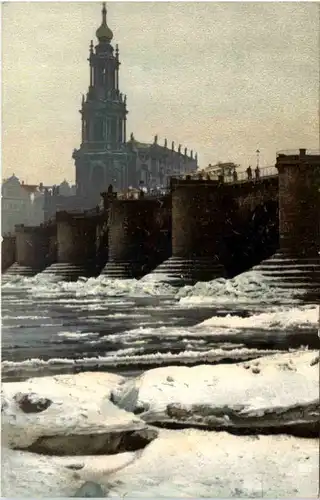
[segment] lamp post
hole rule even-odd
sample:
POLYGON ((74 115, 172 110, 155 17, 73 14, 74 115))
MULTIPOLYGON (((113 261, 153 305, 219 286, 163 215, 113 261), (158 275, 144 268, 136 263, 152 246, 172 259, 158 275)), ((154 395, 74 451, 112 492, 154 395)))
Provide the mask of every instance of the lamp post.
POLYGON ((259 168, 260 164, 259 166, 260 162, 260 150, 258 149, 256 150, 257 160, 257 168, 259 168))

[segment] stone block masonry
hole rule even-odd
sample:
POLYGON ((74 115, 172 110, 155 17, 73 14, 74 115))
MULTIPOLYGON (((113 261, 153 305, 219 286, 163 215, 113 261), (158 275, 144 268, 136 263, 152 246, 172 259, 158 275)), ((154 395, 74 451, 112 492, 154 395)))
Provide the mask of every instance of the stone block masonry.
POLYGON ((7 234, 9 235, 5 235, 2 237, 1 250, 1 272, 3 273, 4 272, 15 262, 16 258, 16 238, 14 234, 7 234))
POLYGON ((106 277, 123 279, 140 278, 149 272, 170 255, 170 216, 169 197, 133 200, 127 199, 116 199, 111 202, 109 217, 109 237, 108 241, 109 251, 109 260, 102 272, 106 277))
POLYGON ((165 277, 170 283, 178 285, 192 284, 198 281, 207 281, 227 275, 225 269, 221 262, 220 257, 224 250, 224 236, 226 229, 226 201, 223 190, 217 181, 196 181, 172 179, 171 189, 172 193, 172 256, 158 267, 153 273, 154 279, 158 277, 165 277))
POLYGON ((8 268, 5 272, 6 275, 19 275, 32 276, 42 271, 45 267, 51 263, 54 257, 52 253, 51 240, 55 230, 54 225, 50 225, 34 227, 20 225, 15 228, 15 249, 16 260, 14 264, 8 268))
POLYGON ((57 261, 46 269, 43 273, 59 275, 63 279, 74 280, 81 276, 94 276, 99 274, 99 270, 97 267, 97 226, 101 223, 102 213, 96 212, 87 213, 83 212, 70 212, 62 211, 56 213, 57 235, 57 261))
POLYGON ((277 166, 279 173, 279 232, 280 236, 279 251, 271 258, 264 261, 253 269, 262 273, 270 282, 270 286, 300 290, 310 300, 320 303, 320 259, 319 255, 320 249, 320 152, 307 152, 304 148, 296 152, 280 152, 277 157, 277 166))

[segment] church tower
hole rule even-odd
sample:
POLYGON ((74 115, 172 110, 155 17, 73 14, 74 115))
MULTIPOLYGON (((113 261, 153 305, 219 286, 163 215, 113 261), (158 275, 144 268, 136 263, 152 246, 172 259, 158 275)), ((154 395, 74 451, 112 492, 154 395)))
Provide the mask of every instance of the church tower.
POLYGON ((89 55, 90 80, 87 95, 82 97, 82 104, 80 112, 82 121, 81 144, 79 149, 73 151, 73 157, 75 161, 76 173, 77 195, 96 203, 100 200, 100 191, 107 189, 108 185, 112 184, 116 190, 120 190, 128 186, 128 166, 129 156, 126 152, 126 97, 119 91, 119 50, 117 44, 115 51, 111 44, 113 34, 107 23, 107 12, 105 1, 102 8, 102 23, 95 33, 98 41, 96 47, 91 40, 89 55))

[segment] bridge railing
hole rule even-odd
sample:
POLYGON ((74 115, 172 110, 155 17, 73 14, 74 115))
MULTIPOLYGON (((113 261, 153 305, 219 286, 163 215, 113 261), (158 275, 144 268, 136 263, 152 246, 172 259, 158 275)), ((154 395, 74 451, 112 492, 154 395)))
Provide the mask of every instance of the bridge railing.
POLYGON ((252 169, 252 176, 250 179, 246 171, 241 172, 237 172, 237 175, 220 176, 216 173, 204 172, 204 171, 193 174, 188 176, 185 174, 172 176, 172 178, 177 179, 186 180, 189 176, 190 180, 216 180, 221 182, 230 184, 259 181, 261 178, 274 177, 278 175, 278 169, 274 166, 268 166, 259 169, 259 174, 255 173, 255 169, 252 169))
POLYGON ((170 186, 165 186, 167 187, 162 187, 157 189, 153 189, 147 190, 144 188, 141 192, 141 194, 139 190, 131 191, 133 192, 127 191, 129 192, 119 193, 119 194, 118 198, 123 199, 137 199, 144 198, 142 199, 154 198, 158 198, 166 195, 170 193, 170 186))
POLYGON ((304 155, 316 156, 320 155, 320 150, 314 149, 308 149, 302 150, 296 149, 294 150, 285 150, 277 151, 276 156, 278 157, 279 155, 292 156, 299 156, 303 150, 304 155))
POLYGON ((252 178, 249 178, 248 174, 246 171, 242 172, 238 172, 237 179, 233 178, 233 176, 224 177, 224 182, 227 183, 241 183, 251 181, 259 181, 261 178, 274 177, 278 175, 278 171, 275 166, 267 166, 269 167, 264 167, 260 169, 258 175, 257 174, 253 168, 252 173, 252 178))
POLYGON ((145 197, 150 197, 152 198, 157 197, 164 196, 170 193, 170 186, 166 186, 158 189, 151 190, 146 193, 145 192, 145 197))

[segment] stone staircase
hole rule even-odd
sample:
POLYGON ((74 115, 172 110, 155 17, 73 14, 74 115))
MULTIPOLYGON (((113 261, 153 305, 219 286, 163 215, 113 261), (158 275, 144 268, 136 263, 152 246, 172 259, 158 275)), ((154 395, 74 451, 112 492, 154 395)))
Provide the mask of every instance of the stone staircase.
POLYGON ((87 278, 98 275, 98 272, 94 272, 89 266, 81 265, 76 265, 69 263, 54 263, 45 269, 41 274, 46 275, 53 275, 59 277, 63 280, 68 281, 76 281, 80 277, 87 277, 87 278))
POLYGON ((286 253, 282 251, 278 251, 275 255, 268 259, 263 261, 252 269, 262 274, 267 281, 269 285, 279 288, 297 290, 303 290, 307 296, 311 297, 320 302, 320 257, 302 257, 295 255, 286 253))
POLYGON ((20 265, 16 262, 13 264, 3 273, 2 278, 5 282, 5 277, 14 276, 19 276, 32 277, 41 272, 43 270, 40 268, 36 269, 29 266, 24 266, 20 265))
POLYGON ((105 266, 101 272, 101 275, 105 276, 111 279, 139 279, 145 275, 148 271, 145 264, 141 262, 115 261, 109 261, 105 266))
POLYGON ((179 257, 171 257, 165 261, 144 278, 145 280, 152 281, 160 280, 170 283, 171 285, 179 287, 187 285, 192 285, 199 281, 210 281, 217 278, 226 277, 226 272, 224 266, 220 264, 216 258, 206 257, 190 259, 179 257))

